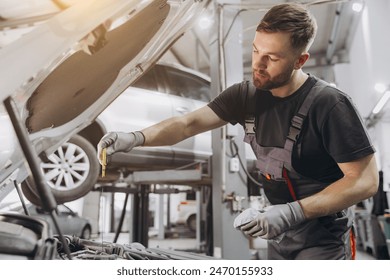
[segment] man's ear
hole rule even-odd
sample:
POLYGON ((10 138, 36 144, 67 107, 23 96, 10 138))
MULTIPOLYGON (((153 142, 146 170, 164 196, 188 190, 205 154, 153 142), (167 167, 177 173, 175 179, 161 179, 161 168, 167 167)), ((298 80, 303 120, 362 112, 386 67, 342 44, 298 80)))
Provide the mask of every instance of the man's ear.
POLYGON ((294 66, 295 70, 301 69, 308 59, 309 59, 310 55, 309 53, 305 52, 300 55, 296 61, 296 62, 294 66))

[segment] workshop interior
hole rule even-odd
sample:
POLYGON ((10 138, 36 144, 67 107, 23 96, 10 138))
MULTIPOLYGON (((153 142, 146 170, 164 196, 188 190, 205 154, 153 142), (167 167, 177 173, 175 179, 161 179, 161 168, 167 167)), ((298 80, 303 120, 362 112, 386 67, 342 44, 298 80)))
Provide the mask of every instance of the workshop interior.
MULTIPOLYGON (((97 146, 101 138, 109 131, 138 131, 168 118, 181 116, 204 106, 230 85, 246 80, 252 80, 252 42, 259 21, 272 6, 293 1, 247 0, 15 0, 0 0, 0 260, 51 260, 55 259, 122 260, 205 260, 222 259, 267 260, 267 240, 247 236, 233 226, 234 219, 248 207, 261 211, 270 205, 259 179, 255 156, 248 144, 243 142, 244 132, 241 126, 231 124, 193 136, 172 146, 136 147, 130 152, 116 153, 101 166, 97 157, 97 146)), ((384 0, 308 0, 295 2, 306 4, 317 20, 318 28, 304 71, 324 80, 351 96, 376 150, 375 157, 379 172, 379 187, 375 195, 352 206, 358 259, 381 260, 390 258, 390 106, 390 83, 389 54, 390 1, 384 0)))

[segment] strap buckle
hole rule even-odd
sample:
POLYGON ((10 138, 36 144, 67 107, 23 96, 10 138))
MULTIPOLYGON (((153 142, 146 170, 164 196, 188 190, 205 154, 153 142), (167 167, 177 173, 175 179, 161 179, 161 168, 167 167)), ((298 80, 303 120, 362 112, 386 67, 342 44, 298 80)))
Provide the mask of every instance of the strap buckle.
POLYGON ((303 117, 298 114, 292 118, 291 123, 290 129, 287 138, 295 142, 301 130, 303 123, 303 117))
POLYGON ((247 134, 254 135, 256 131, 255 122, 255 117, 252 115, 248 116, 247 116, 245 120, 245 133, 247 134))

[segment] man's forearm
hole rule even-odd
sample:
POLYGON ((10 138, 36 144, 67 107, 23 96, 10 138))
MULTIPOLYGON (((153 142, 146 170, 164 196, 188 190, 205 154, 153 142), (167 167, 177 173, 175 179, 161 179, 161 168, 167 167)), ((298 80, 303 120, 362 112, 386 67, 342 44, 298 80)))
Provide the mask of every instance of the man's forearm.
POLYGON ((145 141, 143 146, 157 146, 172 145, 177 143, 183 140, 187 137, 184 132, 185 132, 185 125, 180 117, 173 117, 156 124, 144 129, 141 131, 145 137, 145 141))
POLYGON ((343 178, 332 184, 322 191, 314 195, 301 200, 300 202, 304 213, 307 219, 315 218, 332 214, 336 213, 353 205, 371 196, 372 194, 364 188, 357 186, 358 182, 352 182, 345 178, 343 178))
POLYGON ((220 119, 207 105, 201 108, 182 116, 174 117, 168 119, 142 130, 145 137, 145 141, 144 146, 155 146, 172 145, 200 133, 225 125, 227 122, 220 119))
POLYGON ((345 176, 339 180, 333 183, 320 192, 312 196, 305 198, 300 201, 305 217, 308 219, 314 218, 336 213, 372 196, 376 193, 378 186, 378 174, 375 162, 375 158, 370 156, 363 160, 358 168, 354 170, 353 174, 349 174, 349 172, 345 172, 345 176))

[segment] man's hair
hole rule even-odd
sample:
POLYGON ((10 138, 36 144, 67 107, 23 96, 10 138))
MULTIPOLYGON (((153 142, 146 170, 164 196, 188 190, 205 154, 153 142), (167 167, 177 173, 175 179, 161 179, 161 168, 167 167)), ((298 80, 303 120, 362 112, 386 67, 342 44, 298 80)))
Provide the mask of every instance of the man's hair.
POLYGON ((276 32, 283 32, 290 33, 290 41, 293 48, 298 51, 307 51, 310 47, 316 34, 317 28, 317 24, 314 17, 303 4, 291 3, 285 3, 279 5, 273 6, 265 15, 257 27, 256 31, 262 31, 271 33, 276 32))

